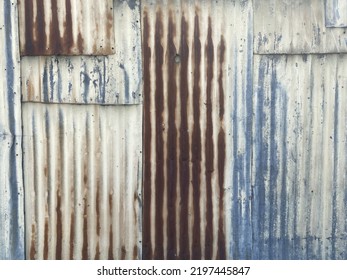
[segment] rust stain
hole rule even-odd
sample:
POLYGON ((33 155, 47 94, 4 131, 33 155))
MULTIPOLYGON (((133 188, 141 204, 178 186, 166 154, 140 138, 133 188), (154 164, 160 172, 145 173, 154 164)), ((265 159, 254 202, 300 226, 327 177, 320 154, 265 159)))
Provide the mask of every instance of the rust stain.
POLYGON ((174 59, 177 51, 173 40, 176 35, 176 27, 172 18, 172 12, 170 12, 168 31, 168 50, 167 54, 168 68, 168 77, 172 77, 168 82, 167 88, 168 94, 167 104, 168 110, 168 132, 167 149, 168 153, 167 162, 167 186, 168 190, 167 192, 168 210, 167 233, 168 240, 167 255, 167 259, 176 259, 177 252, 176 245, 176 223, 177 221, 175 208, 177 196, 177 192, 176 188, 177 182, 177 153, 176 149, 177 141, 176 114, 177 98, 176 72, 177 67, 174 59))
POLYGON ((19 2, 21 5, 22 1, 26 2, 25 3, 25 53, 34 53, 34 44, 33 39, 34 35, 33 34, 34 30, 33 21, 34 16, 33 11, 32 1, 29 1, 22 0, 19 2))
POLYGON ((75 224, 74 226, 75 221, 74 212, 71 213, 70 231, 70 259, 73 259, 74 253, 74 230, 75 224))
MULTIPOLYGON (((112 224, 110 224, 109 239, 109 244, 108 259, 110 260, 114 259, 113 250, 113 235, 112 224)), ((112 194, 109 194, 109 203, 110 215, 112 218, 112 207, 113 201, 112 194)))
POLYGON ((220 123, 221 127, 218 136, 218 172, 219 194, 219 210, 218 233, 218 245, 217 258, 222 259, 226 259, 226 245, 224 231, 224 176, 225 158, 226 153, 225 132, 223 127, 224 123, 224 100, 223 77, 223 70, 225 55, 225 42, 223 36, 221 36, 221 40, 219 46, 219 67, 220 65, 218 81, 219 93, 219 111, 220 123))
POLYGON ((52 19, 50 25, 50 36, 49 43, 50 53, 53 54, 59 54, 59 53, 61 49, 61 43, 60 39, 56 39, 57 37, 60 38, 59 24, 58 17, 58 13, 57 0, 51 0, 52 6, 52 19))
POLYGON ((133 249, 133 260, 139 259, 138 258, 138 247, 135 245, 133 249))
POLYGON ((82 258, 83 260, 87 260, 88 258, 88 224, 87 201, 85 197, 84 199, 84 210, 83 227, 83 241, 82 254, 82 258))
POLYGON ((44 259, 47 260, 48 258, 48 253, 49 247, 48 249, 49 229, 48 220, 46 217, 45 222, 44 239, 44 259))
POLYGON ((63 52, 66 53, 70 53, 71 51, 71 49, 74 43, 73 40, 73 33, 72 26, 73 26, 71 10, 71 0, 65 0, 66 12, 66 16, 64 24, 64 32, 63 39, 61 39, 63 43, 63 52))
POLYGON ((97 227, 97 235, 99 238, 100 234, 100 230, 101 228, 100 221, 100 181, 98 178, 97 182, 96 199, 96 211, 97 227))
POLYGON ((193 201, 194 217, 193 228, 192 253, 192 259, 201 259, 201 250, 200 227, 200 192, 201 160, 201 139, 200 116, 201 93, 200 84, 200 74, 201 52, 200 32, 199 23, 199 18, 196 13, 194 21, 194 46, 193 50, 194 64, 194 73, 193 96, 193 118, 194 122, 193 126, 191 150, 192 154, 192 174, 193 196, 194 197, 193 201))
POLYGON ((188 97, 189 93, 188 82, 188 67, 189 49, 187 39, 188 24, 184 16, 181 17, 181 30, 180 53, 181 58, 180 79, 180 90, 181 104, 180 108, 181 120, 179 143, 180 148, 179 149, 180 164, 179 168, 180 192, 181 201, 180 222, 180 248, 179 259, 189 259, 190 257, 188 228, 188 205, 190 176, 189 171, 190 171, 189 160, 189 143, 188 120, 188 97))
POLYGON ((30 252, 30 259, 33 260, 35 259, 36 251, 36 247, 35 243, 36 239, 36 229, 34 224, 32 224, 32 231, 31 229, 32 233, 31 239, 30 252))
POLYGON ((121 251, 121 260, 125 260, 127 252, 125 246, 122 246, 121 251))
POLYGON ((155 98, 155 122, 156 144, 156 164, 155 183, 156 187, 155 198, 155 244, 154 259, 163 259, 164 255, 163 246, 163 205, 164 183, 164 160, 163 156, 164 144, 162 124, 163 124, 164 98, 163 92, 164 90, 162 70, 163 72, 164 54, 164 50, 161 42, 163 35, 163 30, 162 15, 160 11, 156 13, 155 36, 155 58, 156 56, 155 65, 156 81, 155 98))
POLYGON ((35 32, 36 42, 35 46, 37 47, 36 52, 45 53, 46 39, 45 25, 44 18, 44 0, 37 0, 36 4, 37 12, 35 23, 35 32))
POLYGON ((208 22, 208 26, 207 43, 205 48, 206 54, 207 65, 206 66, 207 78, 206 93, 207 97, 206 104, 207 119, 206 120, 206 139, 205 150, 206 164, 205 162, 206 170, 205 178, 206 182, 206 224, 205 255, 205 259, 212 259, 213 225, 212 184, 212 177, 214 162, 213 130, 212 109, 212 89, 213 73, 214 51, 214 47, 212 37, 212 32, 211 19, 209 16, 208 22))
POLYGON ((144 165, 143 198, 144 202, 143 207, 143 259, 152 259, 151 228, 151 214, 150 207, 152 196, 151 187, 151 144, 152 140, 151 129, 151 105, 150 107, 151 99, 151 82, 150 71, 151 65, 150 61, 151 57, 151 49, 149 45, 150 35, 149 31, 150 27, 148 21, 148 15, 146 11, 143 14, 143 67, 144 69, 143 74, 144 86, 143 84, 144 98, 144 119, 143 123, 144 139, 144 165))
POLYGON ((57 195, 57 204, 56 208, 57 214, 57 223, 56 232, 57 236, 56 255, 56 259, 61 261, 62 257, 62 220, 61 201, 61 195, 60 191, 61 187, 60 183, 58 184, 57 195))
POLYGON ((95 257, 94 259, 97 260, 101 259, 100 258, 100 253, 99 242, 97 242, 96 250, 95 257))

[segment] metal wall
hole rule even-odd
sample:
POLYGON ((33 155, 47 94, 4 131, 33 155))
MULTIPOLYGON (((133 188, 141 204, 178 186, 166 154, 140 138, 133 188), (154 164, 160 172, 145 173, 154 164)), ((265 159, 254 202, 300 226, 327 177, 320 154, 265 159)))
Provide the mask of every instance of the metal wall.
POLYGON ((143 258, 167 259, 250 258, 250 243, 237 241, 251 239, 250 214, 250 192, 252 92, 253 18, 251 1, 221 1, 215 2, 187 1, 142 1, 144 81, 144 214, 143 258))
POLYGON ((20 69, 19 64, 20 60, 19 53, 17 12, 16 1, 0 1, 0 108, 0 259, 24 259, 24 222, 23 199, 22 164, 21 103, 20 102, 20 69))

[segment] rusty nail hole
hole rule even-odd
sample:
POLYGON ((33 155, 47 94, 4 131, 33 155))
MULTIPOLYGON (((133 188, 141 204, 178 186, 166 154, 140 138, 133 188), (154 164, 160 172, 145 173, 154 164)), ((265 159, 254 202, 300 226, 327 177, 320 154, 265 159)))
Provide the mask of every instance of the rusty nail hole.
POLYGON ((178 54, 176 54, 174 58, 176 64, 179 64, 181 61, 180 55, 178 54))

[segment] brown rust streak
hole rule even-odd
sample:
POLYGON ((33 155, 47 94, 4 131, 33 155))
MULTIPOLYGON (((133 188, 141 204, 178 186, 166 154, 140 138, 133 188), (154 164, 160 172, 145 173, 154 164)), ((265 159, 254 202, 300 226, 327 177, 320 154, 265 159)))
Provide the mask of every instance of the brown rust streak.
POLYGON ((138 258, 138 249, 137 245, 134 245, 133 252, 133 260, 137 260, 138 258))
POLYGON ((111 220, 110 224, 109 239, 109 245, 108 258, 109 260, 113 260, 114 259, 113 250, 113 238, 112 221, 112 210, 113 200, 111 192, 109 195, 109 208, 111 220))
POLYGON ((200 32, 199 27, 199 18, 196 13, 194 21, 194 46, 193 50, 194 54, 194 73, 193 96, 193 127, 191 148, 192 156, 192 174, 193 196, 194 221, 193 224, 193 235, 194 237, 192 243, 192 259, 201 259, 200 220, 200 185, 201 163, 201 139, 200 116, 200 101, 201 97, 200 90, 200 74, 201 52, 200 32))
POLYGON ((168 137, 167 148, 168 152, 167 165, 167 185, 168 189, 167 194, 168 207, 167 212, 168 212, 167 229, 168 244, 167 251, 167 259, 175 259, 177 254, 176 249, 176 206, 177 192, 176 188, 177 184, 177 152, 176 148, 177 142, 177 130, 175 120, 176 118, 175 113, 177 102, 176 68, 175 62, 176 48, 174 42, 174 38, 176 35, 176 28, 172 18, 172 13, 170 11, 168 31, 168 53, 167 51, 168 59, 168 78, 169 76, 167 87, 168 96, 167 100, 168 112, 168 137))
POLYGON ((164 255, 163 246, 163 206, 164 184, 164 150, 163 127, 164 95, 163 75, 164 51, 161 41, 163 37, 163 25, 161 12, 157 12, 156 16, 155 33, 155 58, 156 56, 155 65, 156 80, 155 99, 155 127, 156 139, 155 143, 156 149, 156 157, 155 194, 155 244, 154 259, 163 259, 164 255))
POLYGON ((73 209, 71 214, 70 229, 70 257, 71 261, 73 259, 74 251, 74 225, 75 227, 74 221, 75 217, 74 216, 74 212, 73 212, 74 210, 73 209))
POLYGON ((224 174, 226 146, 225 140, 224 121, 224 100, 223 77, 223 71, 225 51, 225 43, 224 38, 222 35, 219 47, 219 65, 220 67, 218 80, 219 94, 219 106, 220 130, 218 136, 218 172, 219 194, 219 210, 218 233, 218 238, 217 259, 226 259, 226 249, 224 229, 224 174))
POLYGON ((188 224, 188 200, 190 175, 189 172, 189 144, 188 121, 188 114, 187 110, 188 106, 188 96, 189 92, 188 85, 188 67, 189 49, 187 39, 188 25, 184 16, 181 17, 181 31, 180 54, 181 58, 180 79, 181 111, 180 109, 181 118, 180 135, 179 139, 180 151, 180 161, 179 172, 181 204, 180 219, 180 248, 179 259, 190 259, 188 224))
MULTIPOLYGON (((88 178, 87 174, 88 170, 87 165, 87 160, 88 159, 84 158, 84 165, 83 170, 84 174, 83 178, 84 188, 84 205, 83 234, 82 260, 86 260, 89 258, 88 249, 88 209, 89 205, 88 196, 89 189, 88 188, 88 178)), ((86 147, 88 148, 90 147, 90 143, 88 135, 88 127, 86 127, 86 134, 84 135, 87 135, 86 140, 86 147)))
POLYGON ((66 12, 66 19, 64 23, 63 44, 64 44, 63 48, 63 52, 66 53, 70 53, 74 42, 73 41, 73 31, 72 27, 73 23, 72 21, 71 6, 71 0, 65 0, 66 12))
POLYGON ((125 246, 122 246, 121 251, 121 260, 125 260, 127 251, 126 250, 125 246))
POLYGON ((206 68, 207 72, 206 99, 206 109, 207 113, 206 126, 206 137, 205 150, 206 164, 205 162, 206 170, 205 178, 206 182, 206 226, 205 253, 205 259, 212 259, 213 239, 213 216, 212 193, 212 177, 214 162, 213 130, 212 109, 212 89, 213 71, 214 53, 214 49, 212 37, 212 32, 211 19, 209 16, 208 23, 208 34, 206 48, 205 50, 206 54, 207 63, 206 68))
POLYGON ((49 232, 48 219, 46 218, 45 222, 44 239, 44 260, 47 260, 48 258, 48 238, 49 238, 48 236, 49 232))
POLYGON ((36 237, 36 229, 34 224, 32 224, 32 230, 31 228, 32 234, 31 238, 30 251, 30 259, 33 260, 35 259, 36 251, 35 245, 36 237))
POLYGON ((59 28, 58 11, 57 0, 51 0, 52 6, 52 19, 50 25, 50 32, 49 45, 50 49, 49 50, 49 54, 59 54, 61 51, 61 40, 59 28))
POLYGON ((37 0, 36 4, 37 9, 37 13, 35 21, 36 40, 35 41, 35 50, 36 54, 41 54, 46 52, 46 35, 45 28, 44 7, 44 0, 37 0))
POLYGON ((58 260, 62 259, 62 221, 61 202, 61 198, 62 178, 65 178, 64 177, 61 170, 64 170, 64 161, 62 160, 64 153, 64 120, 59 114, 59 142, 60 150, 58 154, 60 165, 57 171, 58 184, 57 185, 57 203, 56 207, 57 217, 57 221, 56 232, 57 236, 56 251, 56 259, 58 260))
POLYGON ((144 120, 143 124, 144 152, 144 172, 143 193, 144 197, 143 212, 143 259, 152 259, 151 229, 151 213, 150 208, 152 196, 151 189, 151 143, 152 139, 151 132, 151 109, 150 105, 151 99, 151 89, 150 85, 151 81, 150 72, 150 67, 151 49, 149 45, 150 36, 149 29, 148 17, 147 12, 144 12, 143 17, 143 64, 144 72, 143 70, 144 90, 144 120))
POLYGON ((34 54, 35 53, 34 44, 34 36, 33 31, 34 33, 33 17, 34 19, 33 10, 34 10, 32 1, 25 0, 21 0, 21 5, 24 1, 25 5, 25 44, 24 49, 22 53, 22 55, 34 54))

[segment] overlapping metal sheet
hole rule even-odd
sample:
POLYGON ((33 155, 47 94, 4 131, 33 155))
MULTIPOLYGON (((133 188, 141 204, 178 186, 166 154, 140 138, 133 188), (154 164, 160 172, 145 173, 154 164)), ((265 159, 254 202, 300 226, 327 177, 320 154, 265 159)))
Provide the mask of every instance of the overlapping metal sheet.
POLYGON ((0 259, 24 259, 24 220, 23 197, 22 170, 21 133, 21 115, 20 92, 20 76, 19 53, 17 21, 17 10, 16 1, 7 1, 0 1, 0 110, 0 259))
MULTIPOLYGON (((325 2, 321 0, 299 0, 293 1, 271 0, 254 0, 254 49, 255 53, 264 54, 291 54, 314 53, 339 53, 347 51, 347 34, 345 28, 327 28, 325 18, 325 2)), ((329 5, 327 5, 327 12, 329 13, 329 5)))
POLYGON ((63 54, 68 55, 93 54, 106 55, 114 53, 115 48, 114 41, 113 0, 105 0, 101 1, 97 0, 19 0, 19 18, 20 40, 20 49, 22 55, 48 55, 63 54))
POLYGON ((32 57, 22 57, 21 66, 23 102, 65 103, 82 104, 138 104, 142 102, 142 73, 140 17, 139 2, 134 1, 130 2, 116 0, 114 3, 115 32, 116 43, 115 44, 115 54, 107 56, 64 56, 32 57))
POLYGON ((347 106, 347 55, 293 55, 255 56, 254 65, 255 70, 252 175, 252 219, 253 247, 252 258, 261 259, 346 259, 347 235, 347 158, 347 106))
POLYGON ((252 234, 250 213, 251 209, 250 192, 252 92, 252 67, 253 41, 252 10, 251 1, 142 1, 144 81, 144 201, 143 258, 148 259, 207 259, 244 258, 250 257, 252 234))
POLYGON ((28 259, 136 259, 141 258, 142 196, 141 192, 142 164, 141 158, 142 148, 141 124, 142 106, 115 106, 39 104, 25 103, 23 107, 24 151, 24 172, 26 215, 26 254, 28 259))
POLYGON ((347 2, 344 0, 325 0, 326 6, 325 5, 326 12, 325 16, 326 24, 327 27, 347 27, 347 2))

